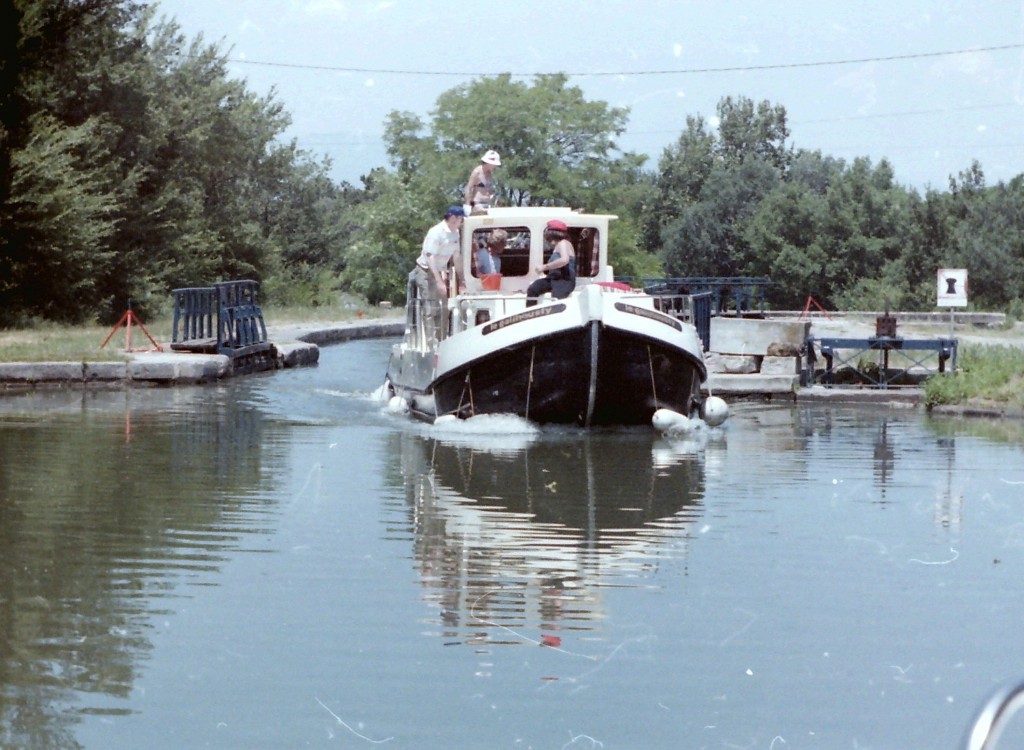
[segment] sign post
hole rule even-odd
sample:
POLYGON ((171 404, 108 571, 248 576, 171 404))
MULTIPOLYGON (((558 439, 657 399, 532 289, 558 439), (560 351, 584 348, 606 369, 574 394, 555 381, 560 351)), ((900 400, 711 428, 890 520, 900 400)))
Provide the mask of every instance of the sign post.
POLYGON ((937 274, 937 307, 950 307, 950 322, 951 326, 950 337, 953 337, 954 314, 953 307, 967 307, 968 273, 967 269, 947 269, 939 268, 937 274))

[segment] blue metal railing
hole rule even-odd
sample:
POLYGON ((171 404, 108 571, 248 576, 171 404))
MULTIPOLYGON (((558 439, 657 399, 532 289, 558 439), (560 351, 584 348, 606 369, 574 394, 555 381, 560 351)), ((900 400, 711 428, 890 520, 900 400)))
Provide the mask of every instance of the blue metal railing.
POLYGON ((212 287, 182 288, 173 290, 174 305, 171 348, 179 351, 214 352, 235 357, 270 349, 263 313, 257 302, 258 283, 254 281, 241 280, 215 283, 212 287))
POLYGON ((712 295, 708 292, 693 294, 680 294, 660 293, 654 292, 656 298, 655 305, 656 309, 671 315, 694 326, 702 343, 704 351, 708 351, 710 347, 710 330, 712 295))
POLYGON ((261 308, 257 304, 258 284, 253 281, 233 281, 214 284, 218 300, 218 352, 229 353, 254 347, 261 347, 269 341, 261 308))
POLYGON ((923 339, 906 339, 899 337, 840 338, 832 337, 816 338, 812 336, 807 339, 805 346, 806 363, 804 385, 812 385, 819 382, 827 387, 837 386, 837 375, 844 371, 853 381, 852 385, 885 388, 917 385, 920 379, 914 372, 925 377, 938 373, 946 373, 948 363, 950 371, 956 371, 958 340, 949 338, 923 339), (816 345, 825 361, 824 370, 817 370, 816 345), (900 355, 900 366, 891 367, 890 355, 900 355))
POLYGON ((172 327, 172 349, 175 344, 211 340, 216 341, 216 330, 215 319, 217 307, 215 290, 211 287, 202 288, 182 288, 173 290, 174 308, 172 327))
POLYGON ((635 279, 631 277, 622 277, 618 279, 635 285, 639 284, 650 294, 688 294, 709 293, 711 297, 711 315, 735 314, 739 316, 756 312, 763 315, 765 311, 766 301, 766 289, 775 283, 764 277, 757 277, 735 276, 737 277, 668 277, 635 279))

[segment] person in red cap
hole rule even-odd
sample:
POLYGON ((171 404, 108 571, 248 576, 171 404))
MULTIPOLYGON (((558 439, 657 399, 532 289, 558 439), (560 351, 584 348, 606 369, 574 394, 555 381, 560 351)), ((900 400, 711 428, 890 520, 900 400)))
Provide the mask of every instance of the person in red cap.
POLYGON ((547 222, 545 230, 545 239, 555 243, 548 261, 534 270, 541 276, 530 284, 527 290, 526 307, 536 305, 538 296, 549 291, 554 298, 561 299, 569 296, 575 288, 576 276, 576 260, 575 251, 568 237, 568 227, 563 221, 554 219, 547 222))

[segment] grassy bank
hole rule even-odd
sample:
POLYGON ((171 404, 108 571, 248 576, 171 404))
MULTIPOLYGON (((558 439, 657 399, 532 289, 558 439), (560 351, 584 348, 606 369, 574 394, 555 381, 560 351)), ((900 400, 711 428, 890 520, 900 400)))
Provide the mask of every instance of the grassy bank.
POLYGON ((935 376, 924 382, 925 398, 927 406, 974 404, 981 406, 1004 407, 1014 409, 1024 409, 1024 348, 1004 345, 968 344, 960 347, 958 354, 957 372, 942 376, 935 376))
MULTIPOLYGON (((0 362, 93 362, 126 360, 127 341, 125 328, 114 329, 110 326, 89 325, 65 326, 49 323, 43 323, 31 327, 0 330, 0 362)), ((346 304, 335 307, 264 308, 264 319, 269 329, 279 326, 301 324, 314 326, 318 323, 341 323, 395 316, 397 311, 380 309, 363 305, 346 304)), ((137 324, 131 327, 131 349, 146 350, 153 346, 146 334, 146 330, 161 345, 171 342, 173 323, 171 316, 143 322, 145 332, 137 324)))

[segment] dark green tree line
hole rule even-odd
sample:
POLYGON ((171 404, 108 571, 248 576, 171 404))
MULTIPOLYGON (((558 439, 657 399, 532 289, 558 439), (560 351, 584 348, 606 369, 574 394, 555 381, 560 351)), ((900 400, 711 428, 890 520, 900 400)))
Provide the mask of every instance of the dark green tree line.
POLYGON ((0 325, 38 317, 69 321, 116 319, 131 299, 137 308, 162 305, 174 286, 205 285, 222 278, 288 279, 269 288, 318 290, 334 285, 342 262, 337 244, 342 215, 352 196, 326 179, 326 168, 280 138, 290 119, 273 94, 262 98, 247 90, 244 82, 228 78, 224 53, 198 39, 188 43, 173 23, 154 20, 154 10, 138 3, 113 0, 0 0, 0 14, 17 32, 13 46, 5 47, 0 95, 0 163, 5 167, 0 188, 0 325))
POLYGON ((787 146, 786 110, 769 104, 726 98, 719 103, 717 133, 700 117, 689 117, 679 139, 663 153, 655 178, 657 196, 644 224, 646 247, 661 254, 667 274, 677 276, 762 276, 772 279, 771 303, 780 308, 801 308, 808 296, 833 309, 932 309, 936 303, 935 271, 941 267, 966 267, 969 271, 972 304, 988 309, 1020 308, 1024 292, 1024 176, 988 189, 978 163, 951 179, 949 194, 929 189, 924 196, 897 183, 891 164, 857 157, 851 163, 787 146))

